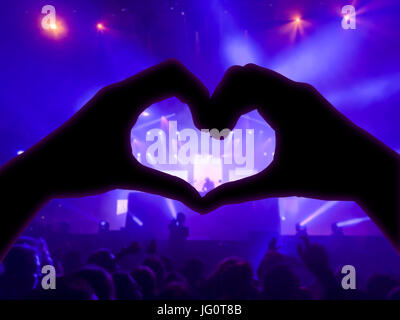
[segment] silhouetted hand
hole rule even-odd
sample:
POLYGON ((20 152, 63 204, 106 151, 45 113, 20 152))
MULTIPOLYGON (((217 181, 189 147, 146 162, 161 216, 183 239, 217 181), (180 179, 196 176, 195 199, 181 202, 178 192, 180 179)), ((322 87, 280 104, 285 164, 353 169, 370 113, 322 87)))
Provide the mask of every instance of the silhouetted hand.
POLYGON ((116 254, 116 257, 118 260, 123 258, 128 255, 134 255, 138 253, 142 250, 142 248, 141 244, 137 241, 133 241, 128 247, 123 248, 120 252, 116 254))
POLYGON ((233 67, 228 70, 212 96, 209 112, 202 115, 213 115, 200 118, 202 126, 221 130, 225 128, 233 129, 240 115, 256 109, 275 131, 276 141, 276 148, 273 161, 268 167, 256 175, 222 185, 208 193, 203 199, 203 212, 211 211, 222 205, 272 197, 298 196, 329 200, 355 200, 385 232, 396 247, 400 248, 399 223, 399 209, 397 195, 399 176, 399 155, 358 127, 340 113, 311 86, 303 83, 294 82, 275 72, 252 64, 244 67, 233 67))
POLYGON ((304 245, 298 244, 298 252, 301 259, 306 266, 313 274, 318 275, 324 275, 330 273, 330 271, 328 255, 324 247, 320 245, 311 243, 308 238, 303 236, 301 239, 304 245))
POLYGON ((298 252, 301 259, 310 272, 316 277, 323 291, 323 299, 334 299, 340 296, 341 291, 338 283, 335 278, 334 274, 329 265, 329 259, 328 254, 325 248, 319 244, 315 244, 310 242, 307 236, 300 237, 304 245, 298 244, 298 252))
POLYGON ((121 82, 108 86, 101 90, 78 112, 69 120, 51 134, 21 155, 10 161, 0 169, 0 179, 1 201, 4 203, 8 201, 14 214, 3 220, 0 230, 0 257, 4 249, 33 216, 32 212, 39 208, 46 200, 56 197, 92 195, 115 189, 133 189, 157 194, 181 201, 189 206, 200 200, 200 196, 194 188, 181 179, 141 165, 132 155, 130 136, 131 129, 142 112, 154 103, 173 96, 188 104, 195 118, 199 116, 200 108, 210 100, 208 91, 195 76, 176 60, 168 60, 121 82))

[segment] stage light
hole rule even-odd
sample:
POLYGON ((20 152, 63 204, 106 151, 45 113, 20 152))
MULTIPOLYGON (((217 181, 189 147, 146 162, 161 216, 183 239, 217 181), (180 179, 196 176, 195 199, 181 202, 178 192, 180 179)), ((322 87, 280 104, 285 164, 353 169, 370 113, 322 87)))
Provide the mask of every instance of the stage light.
POLYGON ((150 115, 149 112, 145 111, 144 110, 141 114, 141 115, 146 117, 150 115))
POLYGON ((103 30, 104 32, 105 28, 103 24, 101 23, 97 23, 96 27, 98 31, 102 32, 103 30))
POLYGON ((171 199, 166 198, 165 200, 169 210, 172 217, 172 218, 176 219, 177 215, 177 212, 173 202, 171 199))
POLYGON ((65 29, 65 24, 59 19, 55 22, 53 22, 48 25, 47 28, 44 28, 45 31, 49 34, 55 37, 59 37, 61 35, 65 34, 66 28, 65 29))
POLYGON ((344 18, 347 22, 350 18, 349 14, 346 14, 344 17, 344 18))
POLYGON ((369 221, 371 219, 368 217, 363 217, 361 218, 356 218, 343 221, 339 222, 336 223, 337 227, 339 227, 341 228, 356 225, 365 221, 369 221))
POLYGON ((289 16, 288 22, 283 25, 279 27, 280 31, 280 32, 288 34, 291 42, 294 42, 300 35, 301 37, 305 35, 305 31, 311 24, 309 21, 305 20, 299 15, 295 15, 290 17, 289 16))
POLYGON ((19 150, 18 152, 17 150, 17 155, 19 155, 25 152, 23 150, 19 150))
POLYGON ((302 227, 303 227, 311 221, 320 215, 325 212, 329 209, 334 206, 339 202, 337 201, 331 201, 327 202, 302 221, 300 222, 299 226, 302 227))
POLYGON ((126 199, 118 199, 117 202, 117 209, 116 213, 117 215, 126 214, 128 211, 128 200, 126 199))
POLYGON ((108 232, 110 228, 110 226, 108 222, 103 220, 104 221, 100 221, 99 226, 99 233, 101 233, 108 232))
POLYGON ((131 216, 133 221, 139 226, 142 227, 144 223, 136 216, 133 215, 131 216))

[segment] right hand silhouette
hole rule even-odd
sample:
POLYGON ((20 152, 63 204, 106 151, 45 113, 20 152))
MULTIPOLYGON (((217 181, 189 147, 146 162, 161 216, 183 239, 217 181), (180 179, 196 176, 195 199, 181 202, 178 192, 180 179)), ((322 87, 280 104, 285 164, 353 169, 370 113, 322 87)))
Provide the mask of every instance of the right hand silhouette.
POLYGON ((273 71, 251 64, 244 67, 233 67, 228 70, 212 96, 208 114, 214 114, 207 119, 201 119, 208 127, 222 129, 227 128, 232 129, 241 115, 257 108, 260 114, 276 132, 276 148, 273 161, 267 168, 255 175, 237 181, 224 184, 208 193, 202 200, 202 212, 209 212, 222 205, 272 197, 298 196, 329 200, 353 200, 363 207, 371 217, 389 236, 392 243, 399 247, 399 233, 397 189, 399 178, 399 155, 353 123, 337 110, 310 85, 292 81, 273 71))

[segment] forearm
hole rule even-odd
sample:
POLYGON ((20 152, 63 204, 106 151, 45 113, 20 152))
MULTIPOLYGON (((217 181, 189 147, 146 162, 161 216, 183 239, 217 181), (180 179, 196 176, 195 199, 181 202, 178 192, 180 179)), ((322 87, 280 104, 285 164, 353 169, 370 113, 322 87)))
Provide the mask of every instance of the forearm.
POLYGON ((357 202, 385 234, 389 239, 393 246, 400 252, 400 203, 399 199, 400 191, 400 158, 398 154, 391 150, 386 149, 381 153, 381 157, 375 159, 375 163, 371 171, 366 174, 368 180, 365 184, 365 188, 362 191, 359 199, 357 202))

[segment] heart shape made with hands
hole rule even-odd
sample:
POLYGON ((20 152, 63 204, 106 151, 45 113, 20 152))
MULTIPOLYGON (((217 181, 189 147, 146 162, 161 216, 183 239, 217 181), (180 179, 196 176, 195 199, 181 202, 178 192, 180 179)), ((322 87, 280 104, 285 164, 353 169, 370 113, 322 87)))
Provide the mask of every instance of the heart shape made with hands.
POLYGON ((267 197, 296 196, 314 197, 320 199, 346 199, 350 197, 346 189, 337 187, 345 173, 341 160, 333 150, 343 149, 345 138, 339 137, 343 131, 339 127, 348 127, 349 123, 338 118, 336 110, 311 86, 295 82, 273 71, 251 64, 243 67, 238 66, 230 67, 209 99, 207 90, 199 80, 185 68, 186 75, 193 78, 187 82, 192 84, 189 90, 180 87, 179 92, 172 92, 157 101, 161 101, 166 97, 174 96, 189 106, 194 124, 198 129, 215 128, 215 133, 224 135, 224 129, 233 130, 241 116, 256 109, 269 126, 275 131, 276 147, 274 158, 269 166, 257 174, 232 182, 225 183, 212 190, 199 200, 185 202, 197 212, 209 212, 225 204, 238 203, 250 200, 259 200, 267 197), (193 87, 202 93, 201 97, 192 95, 193 87), (338 131, 339 139, 332 139, 331 131, 338 131), (320 118, 321 123, 315 122, 315 115, 320 118), (322 181, 323 177, 329 181, 329 186, 322 181), (336 161, 340 164, 337 168, 332 164, 336 161), (326 171, 325 166, 331 168, 326 171))
MULTIPOLYGON (((255 109, 275 132, 275 153, 272 162, 262 171, 254 175, 232 182, 222 184, 197 201, 193 201, 188 205, 200 213, 209 212, 223 205, 274 197, 299 196, 327 200, 347 200, 358 201, 361 193, 367 183, 364 173, 369 171, 370 162, 365 160, 375 156, 383 146, 375 141, 371 142, 371 136, 361 130, 339 112, 310 85, 293 81, 273 71, 250 64, 243 67, 238 66, 230 67, 210 98, 203 97, 201 103, 195 99, 182 99, 177 95, 180 100, 189 106, 195 126, 199 129, 214 128, 220 132, 225 129, 233 130, 239 118, 255 109)), ((194 82, 204 92, 205 88, 197 78, 194 82)))
POLYGON ((203 195, 221 184, 228 179, 234 181, 256 174, 255 168, 265 168, 271 163, 275 149, 275 132, 265 123, 261 123, 260 117, 253 113, 245 117, 241 117, 233 130, 204 129, 200 131, 193 125, 192 116, 188 108, 177 100, 172 98, 161 102, 146 109, 133 128, 131 136, 131 145, 134 156, 141 164, 181 178, 189 182, 203 195), (153 118, 161 111, 167 115, 161 117, 159 121, 153 118), (179 116, 172 116, 178 112, 179 116))
MULTIPOLYGON (((166 97, 175 96, 189 106, 195 126, 199 129, 214 128, 224 135, 224 129, 233 130, 239 117, 256 109, 275 132, 276 148, 273 162, 259 173, 233 182, 225 183, 208 193, 195 203, 190 203, 191 207, 199 212, 209 212, 222 205, 266 198, 266 197, 299 196, 312 197, 320 199, 349 199, 353 194, 344 187, 341 180, 346 173, 346 166, 334 150, 351 151, 351 139, 346 135, 353 125, 345 119, 341 119, 336 110, 311 86, 293 81, 273 71, 251 64, 243 67, 235 66, 228 70, 210 98, 206 98, 203 94, 201 103, 189 95, 170 94, 166 97), (333 140, 331 132, 338 132, 333 140), (314 120, 319 117, 319 122, 314 120)), ((191 82, 200 87, 199 91, 207 91, 197 78, 191 82)))
POLYGON ((116 189, 136 190, 153 193, 180 201, 199 213, 206 213, 223 205, 272 197, 298 196, 329 200, 355 200, 371 217, 396 247, 400 249, 400 235, 398 223, 398 189, 399 155, 372 136, 358 127, 338 111, 311 86, 293 81, 275 72, 252 64, 242 67, 236 66, 229 69, 211 96, 200 80, 176 60, 170 60, 145 70, 125 80, 103 88, 67 122, 30 149, 8 163, 12 173, 22 166, 20 174, 27 190, 36 189, 38 180, 46 187, 38 193, 44 199, 78 195, 82 196, 96 194, 116 189), (203 197, 189 184, 183 180, 142 165, 133 155, 130 134, 141 113, 150 106, 171 97, 175 97, 189 106, 194 124, 198 129, 213 128, 218 130, 233 129, 241 116, 255 109, 275 132, 275 153, 271 164, 259 173, 233 182, 225 183, 210 191, 203 197))
POLYGON ((38 174, 32 180, 45 180, 54 196, 63 196, 92 194, 117 189, 135 190, 153 193, 180 201, 200 213, 209 212, 222 205, 273 197, 298 196, 329 200, 360 200, 360 194, 373 187, 366 177, 366 172, 375 175, 379 170, 371 172, 370 168, 381 162, 383 146, 370 135, 356 126, 339 112, 311 86, 293 81, 275 72, 252 64, 242 67, 236 66, 229 68, 211 96, 201 81, 178 61, 170 60, 145 70, 127 79, 104 88, 65 124, 44 140, 36 150, 41 156, 30 157, 37 159, 38 174), (175 97, 188 106, 196 129, 233 130, 239 118, 255 109, 275 132, 275 153, 271 164, 259 173, 233 182, 224 183, 201 197, 195 188, 183 180, 142 165, 132 154, 131 131, 141 114, 150 106, 171 97, 175 97))

